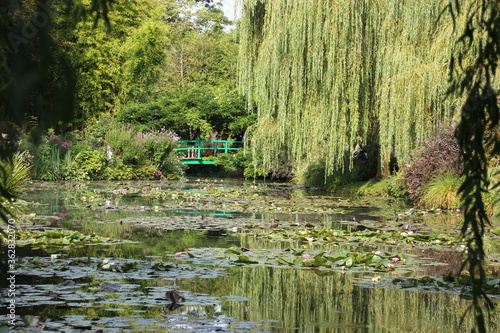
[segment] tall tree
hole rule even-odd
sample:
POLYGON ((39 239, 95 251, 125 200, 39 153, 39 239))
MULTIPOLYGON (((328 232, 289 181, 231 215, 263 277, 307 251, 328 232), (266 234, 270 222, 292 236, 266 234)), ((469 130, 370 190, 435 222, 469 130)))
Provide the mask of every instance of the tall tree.
MULTIPOLYGON (((252 136, 253 148, 263 156, 265 165, 272 167, 279 162, 275 157, 284 152, 292 160, 297 173, 314 160, 325 158, 328 172, 348 168, 351 154, 358 146, 369 144, 375 151, 379 150, 379 175, 388 174, 390 155, 394 147, 399 160, 406 161, 410 155, 430 133, 446 122, 457 120, 460 101, 455 99, 444 99, 448 86, 447 68, 453 43, 450 35, 453 28, 451 21, 437 21, 446 0, 391 1, 387 0, 336 1, 248 0, 242 3, 239 79, 242 90, 258 109, 258 121, 252 136)), ((459 15, 457 25, 462 26, 465 20, 459 15)))
MULTIPOLYGON (((74 83, 71 70, 66 57, 60 51, 49 32, 53 21, 54 13, 47 1, 29 1, 8 0, 0 2, 0 123, 8 123, 9 128, 22 124, 32 117, 38 118, 38 128, 55 123, 61 120, 70 120, 72 116, 73 105, 74 83)), ((3 200, 12 200, 13 196, 7 189, 5 182, 11 175, 7 174, 13 167, 4 168, 5 164, 13 165, 12 158, 14 150, 11 144, 12 138, 4 132, 5 126, 1 126, 2 132, 0 136, 0 179, 0 223, 6 224, 12 215, 11 211, 5 206, 3 200)), ((109 3, 114 0, 92 0, 88 7, 83 7, 74 17, 76 22, 86 15, 101 17, 107 22, 107 11, 109 3)), ((7 281, 5 277, 8 267, 6 263, 7 256, 3 254, 4 248, 2 246, 0 262, 0 287, 4 287, 7 281)))
POLYGON ((236 92, 237 81, 238 29, 229 29, 230 22, 216 4, 209 7, 198 5, 192 0, 184 0, 167 9, 164 19, 169 29, 169 44, 166 51, 165 64, 161 71, 158 82, 146 100, 142 101, 131 100, 129 104, 122 106, 117 115, 118 119, 132 124, 137 128, 143 129, 167 127, 174 130, 184 138, 189 138, 194 130, 201 130, 203 136, 208 134, 214 126, 220 131, 227 129, 236 134, 243 132, 254 120, 253 116, 248 117, 243 100, 236 92))
POLYGON ((161 77, 161 82, 158 86, 158 91, 169 91, 184 90, 188 88, 210 88, 222 92, 236 89, 236 63, 238 52, 238 40, 237 30, 227 31, 227 28, 231 22, 226 18, 221 10, 217 7, 207 8, 198 6, 194 7, 179 8, 171 25, 171 43, 168 48, 166 65, 161 77))
MULTIPOLYGON (((63 16, 56 20, 56 29, 54 33, 71 59, 71 65, 74 70, 77 84, 77 100, 75 120, 84 125, 86 121, 103 113, 114 113, 121 103, 126 103, 130 100, 139 100, 144 97, 148 89, 156 79, 165 58, 164 52, 168 41, 168 30, 165 23, 161 19, 162 15, 173 2, 168 0, 163 1, 155 0, 141 0, 116 3, 108 14, 108 24, 104 21, 93 22, 88 20, 76 23, 72 22, 72 17, 63 16)), ((75 0, 73 5, 77 8, 81 5, 85 5, 89 0, 75 0)))

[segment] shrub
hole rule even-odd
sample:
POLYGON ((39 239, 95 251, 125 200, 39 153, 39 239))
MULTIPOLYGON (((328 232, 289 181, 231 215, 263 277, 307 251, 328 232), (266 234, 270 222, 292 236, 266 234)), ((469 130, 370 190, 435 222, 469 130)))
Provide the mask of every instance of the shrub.
POLYGON ((215 157, 213 157, 215 165, 220 166, 224 169, 225 172, 235 172, 237 169, 237 164, 236 155, 235 155, 228 153, 220 153, 215 157))
POLYGON ((76 169, 80 172, 76 179, 89 179, 93 180, 102 179, 102 174, 105 168, 106 164, 106 158, 103 152, 84 145, 78 145, 78 148, 75 144, 75 149, 73 150, 78 151, 76 158, 76 169))
POLYGON ((135 130, 129 125, 121 125, 121 127, 113 127, 106 136, 106 143, 111 147, 114 157, 111 158, 111 162, 107 169, 105 178, 110 179, 151 179, 156 171, 161 171, 164 178, 180 178, 181 172, 176 154, 177 141, 181 138, 173 132, 164 128, 157 131, 135 133, 135 130), (121 171, 117 169, 117 166, 127 166, 131 167, 121 171))
POLYGON ((162 166, 163 170, 161 174, 162 178, 169 179, 179 179, 183 177, 184 171, 182 167, 179 163, 173 162, 169 162, 171 163, 166 163, 162 166))
POLYGON ((143 163, 146 157, 144 145, 142 138, 137 136, 133 127, 123 123, 121 126, 113 126, 106 135, 105 140, 115 154, 121 158, 124 164, 137 165, 143 163))
POLYGON ((325 187, 325 176, 326 168, 325 161, 323 158, 322 160, 316 161, 308 165, 305 172, 301 173, 297 180, 299 183, 303 183, 307 187, 325 187))
POLYGON ((462 164, 458 142, 454 136, 454 131, 451 127, 430 138, 420 151, 415 154, 407 165, 403 170, 403 177, 409 193, 409 197, 417 203, 422 198, 425 185, 434 177, 444 174, 457 175, 461 175, 462 164))
POLYGON ((392 197, 399 198, 403 198, 408 197, 408 191, 406 187, 405 186, 403 174, 400 172, 397 173, 384 179, 387 183, 388 194, 392 197))
POLYGON ((251 149, 239 149, 235 157, 238 165, 244 169, 243 174, 244 178, 248 179, 251 178, 265 177, 268 176, 268 172, 262 167, 262 161, 258 160, 254 161, 252 151, 251 149))
POLYGON ((357 174, 355 170, 351 171, 335 171, 331 174, 325 177, 326 173, 326 162, 323 158, 309 165, 305 171, 302 175, 300 180, 304 183, 305 186, 312 187, 319 187, 327 190, 334 191, 340 186, 355 182, 360 180, 356 176, 357 174))
POLYGON ((177 142, 180 138, 177 134, 169 130, 163 128, 159 130, 146 133, 138 133, 136 137, 143 141, 147 157, 154 163, 161 172, 166 172, 173 160, 176 160, 176 152, 177 142))
POLYGON ((147 161, 146 163, 138 167, 134 168, 133 173, 134 171, 134 179, 151 179, 155 178, 155 173, 159 171, 158 170, 157 166, 152 164, 151 161, 147 161))
POLYGON ((459 196, 457 192, 463 180, 457 175, 452 173, 445 173, 434 177, 427 183, 423 186, 422 193, 418 203, 419 206, 436 208, 447 209, 452 209, 459 208, 461 204, 459 196))
POLYGON ((113 117, 109 113, 100 115, 98 120, 87 128, 85 133, 86 141, 92 144, 102 145, 102 144, 106 139, 107 134, 112 128, 117 127, 116 123, 113 117))
POLYGON ((30 166, 26 162, 25 155, 26 157, 26 152, 18 152, 13 155, 11 159, 4 159, 0 160, 0 180, 2 188, 6 191, 13 197, 21 183, 29 178, 29 174, 30 166))
POLYGON ((108 163, 103 173, 103 178, 110 180, 127 180, 134 179, 135 175, 131 166, 124 164, 123 160, 119 157, 117 157, 112 160, 112 162, 108 163))

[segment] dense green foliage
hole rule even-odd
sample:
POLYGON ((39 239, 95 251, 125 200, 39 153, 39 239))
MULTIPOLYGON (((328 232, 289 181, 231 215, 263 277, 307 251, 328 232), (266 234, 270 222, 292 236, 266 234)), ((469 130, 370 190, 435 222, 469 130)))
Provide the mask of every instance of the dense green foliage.
POLYGON ((43 136, 36 145, 24 140, 22 144, 29 153, 24 162, 33 166, 31 176, 35 179, 49 180, 130 179, 177 178, 181 176, 181 172, 176 151, 178 136, 174 133, 164 129, 157 131, 139 132, 131 126, 115 122, 108 122, 103 128, 101 135, 89 136, 86 141, 77 141, 74 145, 62 139, 49 131, 49 135, 43 136))
MULTIPOLYGON (((252 104, 258 107, 258 122, 252 133, 253 148, 263 159, 265 166, 271 169, 279 163, 274 157, 284 152, 292 162, 295 173, 300 174, 312 162, 325 158, 326 175, 353 167, 352 155, 360 146, 369 145, 372 155, 378 157, 378 175, 389 175, 390 154, 394 149, 399 162, 405 162, 430 133, 457 116, 460 99, 445 99, 448 86, 447 66, 453 46, 451 19, 440 19, 440 15, 447 1, 443 0, 396 1, 374 0, 331 2, 327 1, 243 0, 243 14, 241 22, 240 77, 242 89, 252 104)), ((464 15, 456 16, 456 24, 459 29, 465 24, 464 15)), ((469 54, 463 54, 464 63, 470 60, 469 54)))
POLYGON ((30 168, 25 161, 24 155, 25 157, 26 152, 16 152, 11 159, 4 159, 0 160, 0 170, 3 170, 0 174, 0 181, 2 189, 6 191, 9 195, 14 196, 22 182, 28 179, 29 175, 29 170, 30 168))
MULTIPOLYGON (((500 58, 500 1, 490 0, 478 3, 474 1, 450 2, 449 9, 454 20, 466 10, 466 24, 460 35, 450 65, 451 93, 466 97, 461 109, 461 119, 456 132, 464 162, 463 174, 464 180, 459 190, 464 208, 464 221, 461 232, 467 240, 468 255, 462 268, 467 270, 472 280, 473 296, 472 306, 478 331, 486 333, 487 327, 484 309, 486 309, 489 321, 493 319, 492 310, 494 305, 487 295, 483 285, 486 280, 484 264, 486 257, 484 242, 485 228, 491 225, 482 195, 490 189, 490 178, 488 172, 488 155, 498 156, 500 152, 500 141, 496 131, 499 123, 500 112, 498 102, 498 86, 494 85, 500 58)), ((498 187, 498 181, 493 185, 498 187)))
POLYGON ((119 121, 130 124, 140 130, 158 129, 168 124, 168 128, 176 132, 184 139, 190 139, 193 131, 199 130, 201 139, 207 139, 212 127, 216 127, 220 131, 225 129, 236 135, 244 133, 247 127, 255 122, 255 115, 247 115, 245 111, 245 101, 234 91, 217 96, 214 92, 208 89, 195 88, 191 89, 187 88, 182 92, 164 93, 146 103, 139 103, 127 105, 116 115, 119 121))
POLYGON ((47 1, 40 4, 25 2, 9 6, 1 25, 6 33, 1 55, 4 60, 2 97, 6 102, 1 106, 2 116, 0 121, 10 121, 21 126, 15 135, 24 137, 20 148, 29 151, 24 161, 33 165, 31 176, 40 179, 125 179, 150 178, 152 174, 169 177, 178 175, 180 171, 171 136, 165 139, 152 134, 167 131, 177 133, 188 140, 196 130, 204 140, 212 128, 242 136, 248 126, 255 122, 255 115, 247 115, 245 100, 236 92, 236 63, 239 37, 237 29, 228 29, 230 22, 223 14, 219 4, 206 0, 148 0, 119 2, 77 0, 68 2, 47 1), (33 29, 33 35, 27 36, 26 25, 33 29), (113 160, 108 155, 109 149, 117 156, 113 160))

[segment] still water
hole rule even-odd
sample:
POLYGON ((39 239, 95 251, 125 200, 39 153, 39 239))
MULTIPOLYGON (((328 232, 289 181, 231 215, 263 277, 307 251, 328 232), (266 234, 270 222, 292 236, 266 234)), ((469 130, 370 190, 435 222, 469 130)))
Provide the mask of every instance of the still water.
MULTIPOLYGON (((15 207, 22 223, 31 228, 65 228, 125 241, 79 247, 18 246, 17 254, 22 263, 16 281, 18 290, 16 314, 17 327, 11 327, 11 331, 119 332, 469 332, 472 324, 471 316, 462 317, 471 302, 458 292, 412 286, 403 289, 392 281, 400 277, 440 276, 445 272, 458 270, 462 254, 449 249, 395 247, 384 245, 362 246, 364 251, 401 251, 431 258, 434 263, 410 272, 365 272, 361 270, 327 270, 277 266, 269 264, 237 265, 226 260, 224 250, 233 247, 266 250, 271 256, 286 248, 317 250, 323 247, 300 242, 285 242, 253 237, 242 237, 241 233, 254 229, 316 227, 351 229, 373 222, 388 228, 398 228, 402 225, 394 216, 409 209, 404 202, 361 198, 346 198, 284 184, 231 182, 219 179, 193 179, 183 182, 143 182, 29 183, 22 196, 25 202, 15 207), (176 290, 185 296, 186 302, 172 306, 164 299, 167 290, 176 290)), ((438 228, 452 232, 453 226, 432 224, 432 220, 404 220, 404 228, 438 228)), ((362 245, 337 243, 335 246, 353 251, 362 245)), ((500 331, 499 323, 489 323, 491 332, 500 331)))

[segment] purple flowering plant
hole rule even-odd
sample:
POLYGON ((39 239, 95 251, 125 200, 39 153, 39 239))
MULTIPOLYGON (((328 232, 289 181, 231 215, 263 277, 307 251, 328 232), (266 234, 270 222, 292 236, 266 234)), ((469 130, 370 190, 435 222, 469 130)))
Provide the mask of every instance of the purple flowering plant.
MULTIPOLYGON (((164 168, 165 164, 169 163, 173 158, 177 144, 180 139, 179 135, 172 131, 163 127, 159 130, 153 131, 145 133, 141 132, 135 136, 144 143, 146 153, 153 163, 158 166, 160 170, 164 168)), ((155 179, 162 176, 154 174, 155 179)))
POLYGON ((57 136, 55 135, 51 135, 47 138, 49 142, 57 145, 64 148, 69 149, 73 146, 72 145, 65 141, 64 141, 57 136))

